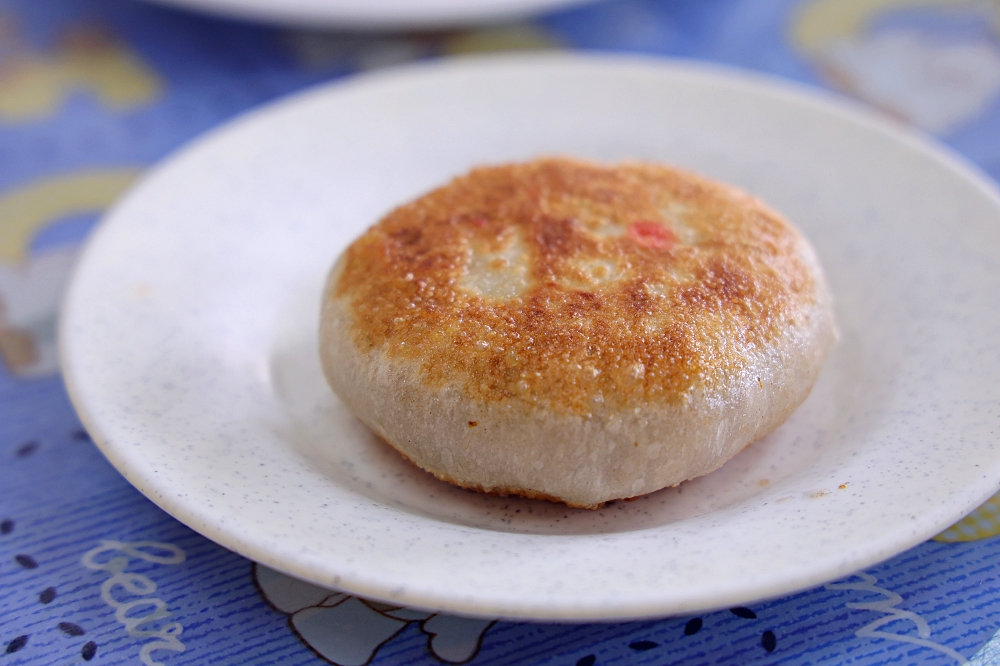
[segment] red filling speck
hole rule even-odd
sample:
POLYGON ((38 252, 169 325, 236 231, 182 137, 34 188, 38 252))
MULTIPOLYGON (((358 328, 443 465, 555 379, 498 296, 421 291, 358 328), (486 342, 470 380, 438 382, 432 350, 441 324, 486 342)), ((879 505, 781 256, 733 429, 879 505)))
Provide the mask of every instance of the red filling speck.
POLYGON ((676 237, 672 231, 664 225, 656 222, 640 220, 632 223, 628 228, 628 234, 632 239, 641 244, 656 249, 669 249, 676 243, 676 237))

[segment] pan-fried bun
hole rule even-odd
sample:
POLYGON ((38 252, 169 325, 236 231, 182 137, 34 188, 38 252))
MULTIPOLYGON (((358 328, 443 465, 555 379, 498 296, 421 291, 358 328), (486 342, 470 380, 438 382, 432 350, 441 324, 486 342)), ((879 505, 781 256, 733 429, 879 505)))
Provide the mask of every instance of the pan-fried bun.
POLYGON ((609 500, 639 496, 713 471, 749 444, 779 426, 807 395, 836 336, 830 296, 815 253, 803 236, 777 213, 741 191, 680 170, 647 163, 601 164, 556 158, 477 169, 389 213, 348 248, 333 266, 323 298, 320 351, 325 374, 336 393, 357 416, 416 465, 451 483, 482 491, 558 500, 575 507, 594 508, 609 500))

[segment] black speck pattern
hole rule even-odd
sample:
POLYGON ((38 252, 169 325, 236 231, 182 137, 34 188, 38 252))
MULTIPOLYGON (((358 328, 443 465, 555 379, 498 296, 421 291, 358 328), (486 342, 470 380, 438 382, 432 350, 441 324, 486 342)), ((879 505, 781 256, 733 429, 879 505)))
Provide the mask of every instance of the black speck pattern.
POLYGON ((596 661, 596 657, 593 653, 580 659, 576 662, 576 666, 594 666, 596 661))
POLYGON ((7 645, 5 651, 6 654, 14 653, 24 648, 28 641, 28 635, 22 635, 11 640, 7 645))
POLYGON ((80 429, 72 432, 72 439, 79 441, 90 441, 91 439, 88 433, 84 429, 80 429))
POLYGON ((0 524, 0 535, 6 535, 10 534, 13 530, 15 526, 15 522, 11 519, 4 519, 0 524))
POLYGON ((55 587, 48 587, 42 591, 39 595, 39 599, 40 603, 45 604, 51 603, 55 599, 57 592, 55 587))
POLYGON ((774 651, 776 647, 776 638, 774 633, 770 630, 767 630, 763 632, 761 639, 761 644, 766 651, 770 653, 774 651))
POLYGON ((81 652, 81 656, 84 661, 90 661, 96 654, 97 648, 97 644, 93 641, 89 641, 82 647, 81 652))
POLYGON ((38 563, 35 559, 28 555, 23 554, 19 554, 15 556, 15 561, 21 566, 27 569, 34 569, 38 567, 38 563))
POLYGON ((689 620, 685 625, 684 630, 684 634, 689 636, 699 632, 703 625, 703 619, 699 617, 689 620))
POLYGON ((39 442, 32 440, 21 445, 16 451, 17 457, 22 458, 29 456, 34 453, 39 447, 39 442))
POLYGON ((652 641, 644 640, 642 641, 637 641, 629 644, 629 647, 634 650, 640 651, 644 651, 652 649, 658 646, 658 644, 652 641))
POLYGON ((744 607, 735 607, 730 609, 731 613, 739 617, 746 619, 756 619, 757 615, 753 611, 748 608, 744 607))
POLYGON ((76 637, 84 635, 85 632, 83 628, 74 623, 68 622, 60 622, 57 627, 67 635, 76 637))

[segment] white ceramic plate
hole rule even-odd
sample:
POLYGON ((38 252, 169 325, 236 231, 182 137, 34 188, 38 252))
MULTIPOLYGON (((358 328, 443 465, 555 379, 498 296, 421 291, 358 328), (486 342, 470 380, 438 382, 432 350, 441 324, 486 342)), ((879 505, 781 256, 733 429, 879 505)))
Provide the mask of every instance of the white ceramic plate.
POLYGON ((849 105, 776 81, 704 66, 643 59, 557 55, 434 62, 318 88, 257 110, 202 138, 155 170, 109 214, 84 253, 63 311, 62 348, 66 381, 80 415, 109 460, 142 492, 184 523, 236 552, 301 579, 378 599, 465 614, 559 620, 638 618, 723 607, 801 590, 881 561, 935 534, 985 500, 1000 484, 1000 353, 1000 199, 988 180, 937 147, 849 105), (409 466, 349 414, 327 389, 318 364, 316 334, 321 283, 332 260, 353 238, 392 207, 478 164, 527 159, 542 154, 568 154, 601 160, 636 158, 674 163, 741 186, 785 212, 812 239, 829 274, 842 336, 811 396, 780 429, 707 477, 592 513, 539 501, 495 498, 450 487, 409 466))
POLYGON ((305 27, 314 27, 392 30, 407 29, 428 29, 463 26, 502 20, 512 20, 581 3, 588 0, 154 0, 159 3, 219 15, 305 27))

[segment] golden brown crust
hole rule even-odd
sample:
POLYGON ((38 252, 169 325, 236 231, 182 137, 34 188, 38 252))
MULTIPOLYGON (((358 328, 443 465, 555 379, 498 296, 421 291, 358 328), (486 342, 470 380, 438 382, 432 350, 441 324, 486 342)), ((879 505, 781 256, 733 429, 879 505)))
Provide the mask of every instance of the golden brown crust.
POLYGON ((660 404, 683 405, 695 387, 710 393, 746 365, 747 356, 760 352, 815 303, 816 289, 803 238, 774 211, 737 190, 664 166, 634 163, 605 166, 571 159, 543 159, 528 163, 480 168, 390 213, 345 251, 336 285, 328 296, 350 303, 354 343, 363 355, 377 350, 389 359, 420 363, 422 381, 429 387, 453 386, 473 401, 488 405, 513 401, 568 415, 588 416, 596 410, 660 404))

